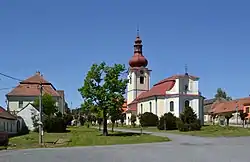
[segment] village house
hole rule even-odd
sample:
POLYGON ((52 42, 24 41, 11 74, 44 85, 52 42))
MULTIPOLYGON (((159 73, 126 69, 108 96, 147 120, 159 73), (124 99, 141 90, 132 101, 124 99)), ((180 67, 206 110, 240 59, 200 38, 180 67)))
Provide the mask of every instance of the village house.
POLYGON ((64 91, 62 90, 56 90, 56 89, 53 85, 53 84, 44 79, 43 75, 40 74, 40 72, 36 72, 35 75, 32 76, 23 81, 21 81, 19 85, 6 95, 7 101, 7 110, 13 114, 17 114, 20 111, 30 103, 33 103, 35 99, 39 97, 40 93, 40 83, 43 85, 43 89, 42 93, 44 94, 46 93, 51 95, 55 100, 59 110, 61 113, 65 113, 65 104, 64 91))
POLYGON ((0 105, 0 132, 7 132, 9 134, 15 134, 21 129, 20 126, 20 121, 16 119, 18 118, 8 112, 2 107, 0 105))
POLYGON ((190 106, 194 110, 203 125, 203 102, 204 98, 201 94, 199 90, 199 78, 195 76, 186 73, 182 75, 174 75, 162 80, 155 84, 150 89, 150 76, 152 71, 147 68, 148 60, 144 56, 142 50, 142 41, 138 35, 137 35, 134 46, 134 53, 133 57, 129 60, 129 67, 128 76, 129 82, 127 86, 127 99, 126 124, 131 124, 129 119, 130 119, 132 114, 138 115, 147 112, 151 112, 155 114, 160 117, 166 113, 172 112, 177 118, 183 110, 185 106, 190 106))
POLYGON ((247 98, 241 98, 229 101, 225 100, 218 100, 216 101, 212 104, 208 114, 209 114, 209 119, 208 121, 222 124, 219 122, 224 120, 224 115, 228 114, 232 114, 233 115, 231 119, 230 117, 229 124, 242 124, 242 122, 240 116, 240 112, 248 113, 248 115, 246 118, 248 121, 250 118, 250 114, 249 110, 250 106, 250 97, 245 97, 247 98), (214 120, 213 118, 212 120, 212 116, 215 116, 214 120))
POLYGON ((38 120, 39 116, 40 112, 39 113, 39 108, 35 107, 32 103, 30 103, 28 104, 17 113, 16 115, 22 118, 23 122, 23 124, 29 129, 27 130, 33 131, 35 129, 34 124, 33 118, 37 118, 38 120))

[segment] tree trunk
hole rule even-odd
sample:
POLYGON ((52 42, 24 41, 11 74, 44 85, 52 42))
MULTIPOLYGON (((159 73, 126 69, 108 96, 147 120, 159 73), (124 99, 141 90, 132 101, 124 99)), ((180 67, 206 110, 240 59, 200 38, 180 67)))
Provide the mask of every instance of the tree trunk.
POLYGON ((113 121, 112 123, 112 132, 114 132, 114 127, 115 123, 113 121))
POLYGON ((99 131, 101 131, 101 123, 99 123, 99 131))
POLYGON ((106 108, 104 108, 103 111, 103 134, 104 136, 108 136, 107 122, 107 117, 106 108))
POLYGON ((229 118, 227 118, 226 121, 227 126, 229 126, 229 118))

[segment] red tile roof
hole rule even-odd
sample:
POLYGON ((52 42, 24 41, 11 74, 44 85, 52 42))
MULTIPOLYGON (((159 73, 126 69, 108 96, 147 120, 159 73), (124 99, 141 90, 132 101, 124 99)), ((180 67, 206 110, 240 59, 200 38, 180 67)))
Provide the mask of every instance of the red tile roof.
POLYGON ((212 106, 211 108, 211 112, 215 114, 217 114, 229 112, 235 112, 236 110, 236 106, 238 106, 238 111, 243 110, 244 105, 248 103, 250 103, 250 97, 246 97, 248 98, 242 98, 230 101, 215 102, 212 106))
POLYGON ((40 74, 40 72, 36 72, 36 74, 21 82, 19 83, 24 84, 33 84, 31 83, 36 84, 42 83, 45 84, 51 84, 51 83, 44 79, 43 75, 40 74))
POLYGON ((60 96, 60 94, 59 94, 51 83, 44 79, 44 77, 37 72, 35 75, 21 82, 20 83, 19 85, 6 95, 7 96, 36 96, 40 95, 40 93, 39 84, 42 83, 43 85, 43 92, 49 94, 53 96, 60 96))
MULTIPOLYGON (((166 91, 167 91, 171 90, 174 86, 176 81, 176 79, 178 79, 182 77, 186 77, 186 75, 174 75, 170 77, 160 81, 153 86, 150 90, 142 93, 133 101, 129 104, 129 105, 137 102, 138 100, 150 97, 157 96, 162 96, 166 95, 166 91)), ((188 76, 188 77, 194 80, 198 80, 199 78, 195 76, 189 75, 188 76)))
POLYGON ((8 112, 2 107, 0 105, 0 118, 8 119, 12 120, 16 120, 16 117, 12 115, 8 112))

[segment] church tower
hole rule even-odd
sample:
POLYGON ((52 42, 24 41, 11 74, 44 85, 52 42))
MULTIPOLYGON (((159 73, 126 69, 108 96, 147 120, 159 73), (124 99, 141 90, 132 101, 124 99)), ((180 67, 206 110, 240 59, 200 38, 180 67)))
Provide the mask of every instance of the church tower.
POLYGON ((128 79, 129 81, 127 87, 127 104, 131 103, 132 101, 142 93, 149 90, 150 88, 150 72, 152 71, 147 68, 148 63, 147 59, 143 56, 142 49, 142 41, 140 38, 139 33, 138 31, 136 39, 134 43, 134 54, 130 60, 129 62, 128 79))

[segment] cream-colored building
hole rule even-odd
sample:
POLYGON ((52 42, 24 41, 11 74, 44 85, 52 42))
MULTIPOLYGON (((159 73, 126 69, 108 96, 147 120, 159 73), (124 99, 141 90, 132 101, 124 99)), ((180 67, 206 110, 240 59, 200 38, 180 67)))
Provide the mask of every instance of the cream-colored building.
POLYGON ((53 84, 44 79, 43 75, 40 74, 40 72, 36 72, 35 75, 32 76, 23 81, 21 81, 19 85, 13 89, 6 95, 7 101, 7 109, 10 113, 15 114, 16 114, 30 103, 34 103, 32 102, 39 97, 40 93, 40 89, 39 86, 41 82, 43 86, 43 90, 42 93, 45 94, 45 93, 49 94, 53 97, 56 102, 56 105, 61 113, 65 113, 65 104, 64 91, 62 90, 56 90, 56 89, 53 85, 53 84))
POLYGON ((182 75, 174 75, 158 82, 159 83, 154 84, 152 88, 150 88, 150 77, 151 71, 147 67, 148 63, 147 59, 143 56, 142 51, 142 42, 139 36, 137 36, 134 46, 134 54, 129 62, 130 68, 129 66, 128 76, 129 82, 127 86, 127 103, 128 107, 126 115, 126 124, 131 124, 129 119, 131 118, 131 114, 142 114, 146 112, 151 112, 155 114, 160 117, 166 113, 172 112, 177 118, 183 110, 185 106, 191 106, 203 124, 204 120, 203 109, 203 99, 204 99, 199 91, 199 78, 188 74, 187 72, 182 75))

